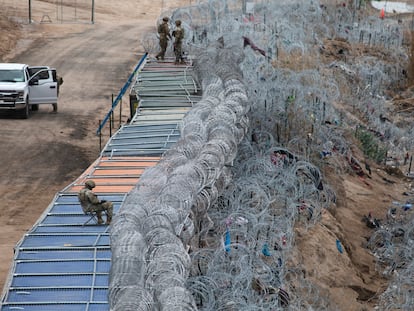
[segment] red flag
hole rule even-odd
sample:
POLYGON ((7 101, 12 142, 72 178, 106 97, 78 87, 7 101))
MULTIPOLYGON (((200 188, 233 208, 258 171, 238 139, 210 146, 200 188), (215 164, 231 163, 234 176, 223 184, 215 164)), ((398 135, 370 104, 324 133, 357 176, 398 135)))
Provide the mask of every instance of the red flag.
POLYGON ((385 11, 383 7, 380 12, 380 18, 383 19, 384 19, 385 15, 385 11))

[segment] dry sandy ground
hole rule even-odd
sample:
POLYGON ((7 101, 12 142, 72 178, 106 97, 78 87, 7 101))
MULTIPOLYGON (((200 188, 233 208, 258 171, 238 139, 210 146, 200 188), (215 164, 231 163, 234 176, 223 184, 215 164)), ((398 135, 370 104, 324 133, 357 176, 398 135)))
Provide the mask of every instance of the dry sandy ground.
MULTIPOLYGON (((0 290, 4 284, 9 271, 15 245, 32 226, 52 200, 55 194, 73 181, 99 154, 99 140, 95 134, 99 119, 103 118, 111 103, 111 94, 118 92, 143 53, 139 41, 146 33, 155 31, 156 20, 164 10, 182 5, 188 5, 190 1, 138 0, 101 0, 96 2, 95 24, 74 24, 42 23, 24 24, 19 32, 11 21, 0 20, 1 34, 0 60, 27 63, 34 65, 49 65, 57 68, 64 80, 61 90, 58 114, 53 114, 51 106, 43 106, 27 120, 21 120, 5 114, 0 115, 0 144, 2 159, 0 186, 1 207, 0 222, 0 290)), ((346 311, 372 309, 376 293, 380 293, 386 282, 375 270, 374 260, 364 246, 371 231, 361 221, 362 216, 371 211, 375 217, 383 218, 391 202, 404 200, 402 194, 408 187, 409 181, 389 175, 374 166, 372 179, 364 181, 352 174, 340 176, 335 172, 325 172, 338 194, 337 208, 324 214, 321 223, 307 231, 300 227, 297 232, 297 253, 294 260, 304 265, 306 277, 314 281, 326 290, 332 300, 346 311), (334 243, 337 237, 344 243, 345 253, 339 255, 334 243), (394 183, 385 182, 383 176, 394 183)), ((16 4, 15 0, 0 0, 0 12, 13 12, 6 5, 12 3, 13 10, 27 3, 16 4)), ((123 120, 128 119, 128 102, 123 100, 123 120)), ((45 5, 50 1, 39 1, 45 5)))

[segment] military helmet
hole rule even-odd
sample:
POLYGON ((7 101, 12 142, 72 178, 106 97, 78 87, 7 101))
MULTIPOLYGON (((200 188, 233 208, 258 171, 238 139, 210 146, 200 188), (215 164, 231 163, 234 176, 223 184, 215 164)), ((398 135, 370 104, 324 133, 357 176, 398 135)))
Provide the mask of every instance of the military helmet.
POLYGON ((169 20, 169 18, 167 17, 163 17, 163 19, 162 19, 164 22, 168 22, 169 20))
POLYGON ((86 186, 91 189, 94 188, 95 188, 96 185, 94 181, 92 180, 88 180, 85 182, 85 186, 86 186))
POLYGON ((181 20, 176 20, 175 23, 178 27, 179 26, 181 25, 181 20))

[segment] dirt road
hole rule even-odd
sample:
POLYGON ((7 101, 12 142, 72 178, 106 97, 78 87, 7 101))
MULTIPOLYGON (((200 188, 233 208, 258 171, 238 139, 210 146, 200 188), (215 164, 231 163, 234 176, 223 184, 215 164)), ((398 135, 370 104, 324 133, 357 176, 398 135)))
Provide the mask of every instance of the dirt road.
MULTIPOLYGON (((148 1, 125 0, 119 1, 104 0, 96 3, 95 24, 45 24, 35 23, 23 26, 23 38, 18 42, 17 47, 8 57, 7 61, 26 63, 33 65, 49 65, 56 68, 64 80, 61 90, 58 106, 58 113, 53 113, 51 105, 41 106, 27 121, 2 113, 0 117, 0 143, 2 163, 0 170, 0 191, 1 203, 0 226, 0 290, 4 286, 12 261, 14 246, 33 225, 53 199, 55 194, 69 184, 99 156, 99 139, 95 134, 99 120, 103 118, 111 104, 111 94, 117 94, 144 52, 140 46, 139 39, 144 34, 155 30, 156 20, 160 13, 161 6, 148 1)), ((127 119, 129 112, 129 104, 123 100, 123 120, 127 119)))

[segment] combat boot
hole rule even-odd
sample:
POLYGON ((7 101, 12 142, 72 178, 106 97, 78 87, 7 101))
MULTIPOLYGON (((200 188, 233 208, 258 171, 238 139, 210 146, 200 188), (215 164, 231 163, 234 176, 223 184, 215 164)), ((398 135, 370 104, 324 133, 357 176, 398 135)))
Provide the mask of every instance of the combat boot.
POLYGON ((106 217, 106 224, 109 225, 111 223, 113 214, 113 203, 111 202, 106 202, 105 205, 106 211, 105 209, 106 217))
POLYGON ((101 212, 97 212, 97 216, 98 222, 99 225, 103 224, 102 213, 101 212))

